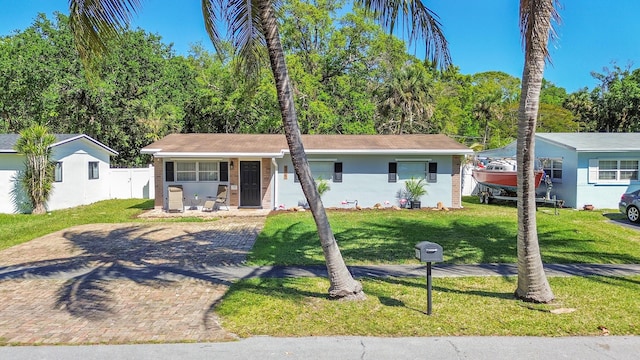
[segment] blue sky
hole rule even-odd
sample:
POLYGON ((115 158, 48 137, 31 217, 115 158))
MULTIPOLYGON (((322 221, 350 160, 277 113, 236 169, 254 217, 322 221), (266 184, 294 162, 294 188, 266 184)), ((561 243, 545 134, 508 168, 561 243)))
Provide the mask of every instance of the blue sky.
MULTIPOLYGON (((623 68, 630 64, 632 69, 640 67, 640 22, 636 19, 640 11, 640 0, 619 0, 612 2, 597 0, 560 0, 564 7, 560 12, 563 21, 557 29, 559 38, 550 48, 553 64, 546 66, 545 79, 572 92, 584 87, 591 89, 597 84, 591 75, 592 71, 602 73, 604 67, 611 67, 612 62, 623 68)), ((520 77, 522 73, 523 55, 518 26, 518 0, 423 0, 425 4, 437 13, 440 17, 455 65, 465 74, 496 70, 520 77)), ((208 49, 212 49, 203 24, 199 0, 145 0, 141 11, 134 20, 133 26, 161 35, 165 43, 173 43, 177 54, 186 54, 190 44, 200 42, 208 49)), ((39 11, 51 15, 55 10, 68 14, 68 0, 0 0, 0 35, 9 35, 14 30, 28 28, 39 11)), ((421 56, 423 51, 419 46, 415 50, 416 55, 421 56)))

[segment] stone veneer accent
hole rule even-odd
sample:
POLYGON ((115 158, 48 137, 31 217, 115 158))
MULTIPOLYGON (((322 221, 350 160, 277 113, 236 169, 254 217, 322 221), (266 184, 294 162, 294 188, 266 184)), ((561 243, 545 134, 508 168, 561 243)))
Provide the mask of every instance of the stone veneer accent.
POLYGON ((274 209, 275 204, 272 205, 272 198, 271 165, 271 159, 267 158, 263 158, 261 161, 261 189, 262 201, 261 201, 263 209, 274 209))
POLYGON ((462 156, 452 156, 452 208, 461 208, 461 172, 462 156))
POLYGON ((154 170, 154 183, 155 191, 154 208, 158 209, 162 209, 164 205, 164 188, 163 190, 164 182, 164 173, 163 160, 160 158, 153 158, 154 170))

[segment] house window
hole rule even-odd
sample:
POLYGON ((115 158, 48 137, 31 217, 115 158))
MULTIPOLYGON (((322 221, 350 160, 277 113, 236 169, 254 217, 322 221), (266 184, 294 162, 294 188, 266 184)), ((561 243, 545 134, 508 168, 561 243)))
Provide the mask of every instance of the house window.
POLYGON ((198 172, 198 181, 218 181, 218 177, 219 173, 218 164, 217 162, 197 162, 198 172))
MULTIPOLYGON (((220 163, 212 161, 197 161, 191 162, 181 161, 176 163, 170 162, 167 163, 166 174, 167 181, 173 181, 173 170, 175 167, 175 180, 183 182, 208 182, 219 181, 220 177, 220 163)), ((228 172, 224 172, 227 176, 228 179, 228 172)))
POLYGON ((422 162, 398 162, 398 177, 400 180, 419 179, 427 179, 428 163, 422 162))
POLYGON ((89 162, 88 165, 88 178, 91 179, 99 179, 99 162, 89 162))
MULTIPOLYGON (((340 163, 335 163, 331 161, 309 161, 309 165, 313 179, 317 181, 323 180, 338 182, 342 181, 334 181, 335 164, 342 164, 340 163)), ((294 172, 294 182, 299 182, 298 176, 294 172)))
POLYGON ((590 159, 589 164, 589 183, 627 183, 630 181, 639 179, 639 160, 616 160, 608 159, 604 160, 596 159, 590 159))
POLYGON ((62 162, 57 162, 55 163, 54 174, 54 182, 62 182, 62 162))
POLYGON ((176 162, 176 177, 177 181, 196 181, 197 174, 196 167, 196 162, 176 162))
POLYGON ((542 162, 544 172, 546 176, 550 178, 552 182, 558 182, 558 183, 562 182, 562 159, 544 159, 542 162))

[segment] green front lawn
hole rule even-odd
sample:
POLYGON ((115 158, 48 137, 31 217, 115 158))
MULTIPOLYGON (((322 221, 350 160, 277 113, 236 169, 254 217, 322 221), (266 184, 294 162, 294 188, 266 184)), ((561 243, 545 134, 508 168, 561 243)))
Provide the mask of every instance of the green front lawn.
POLYGON ((120 223, 136 221, 135 216, 147 209, 153 208, 153 200, 131 199, 124 200, 110 200, 98 202, 90 205, 77 207, 69 209, 53 211, 44 215, 18 214, 0 214, 0 250, 76 225, 96 223, 120 223))
MULTIPOLYGON (((388 264, 419 263, 414 257, 414 245, 421 241, 433 241, 443 246, 446 263, 516 263, 517 210, 513 204, 499 205, 478 204, 476 198, 465 198, 464 209, 448 211, 422 210, 351 210, 328 211, 330 222, 346 263, 351 265, 360 264, 388 264)), ((640 231, 626 228, 609 221, 610 218, 624 218, 613 210, 607 211, 578 211, 570 209, 560 209, 557 216, 553 208, 542 207, 537 211, 538 233, 544 263, 640 263, 640 231)), ((292 265, 325 264, 312 216, 309 212, 292 213, 288 212, 269 217, 249 257, 249 263, 256 265, 292 265)))
POLYGON ((615 335, 640 335, 640 299, 638 295, 640 276, 616 278, 594 277, 551 277, 549 281, 557 300, 551 305, 532 304, 514 300, 512 293, 516 287, 516 277, 433 278, 432 315, 426 316, 426 292, 425 279, 412 278, 366 279, 362 280, 367 299, 363 301, 333 301, 327 299, 328 280, 321 278, 287 279, 259 279, 245 280, 233 284, 216 310, 222 317, 224 328, 243 337, 263 335, 276 336, 335 336, 339 335, 396 337, 404 336, 577 336, 610 334, 615 335))

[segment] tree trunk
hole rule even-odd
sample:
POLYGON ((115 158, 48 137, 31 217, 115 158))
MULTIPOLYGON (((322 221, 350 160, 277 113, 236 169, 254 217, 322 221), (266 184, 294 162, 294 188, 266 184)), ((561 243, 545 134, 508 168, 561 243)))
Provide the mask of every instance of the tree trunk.
POLYGON ((333 234, 324 208, 311 173, 302 141, 294 105, 294 100, 283 51, 280 41, 275 14, 270 1, 260 1, 260 14, 273 74, 276 82, 277 94, 283 120, 285 134, 295 170, 315 221, 326 262, 330 284, 329 293, 330 297, 336 299, 361 299, 365 297, 361 284, 352 277, 345 264, 333 234))
POLYGON ((518 164, 517 179, 518 232, 517 239, 518 267, 518 285, 515 293, 517 297, 526 301, 546 303, 552 301, 554 297, 544 271, 539 246, 537 230, 534 173, 535 157, 535 132, 545 61, 545 57, 551 23, 552 0, 539 0, 549 2, 548 6, 540 6, 536 8, 537 14, 531 17, 529 26, 533 27, 526 38, 525 61, 523 74, 521 98, 518 115, 517 160, 518 164))

